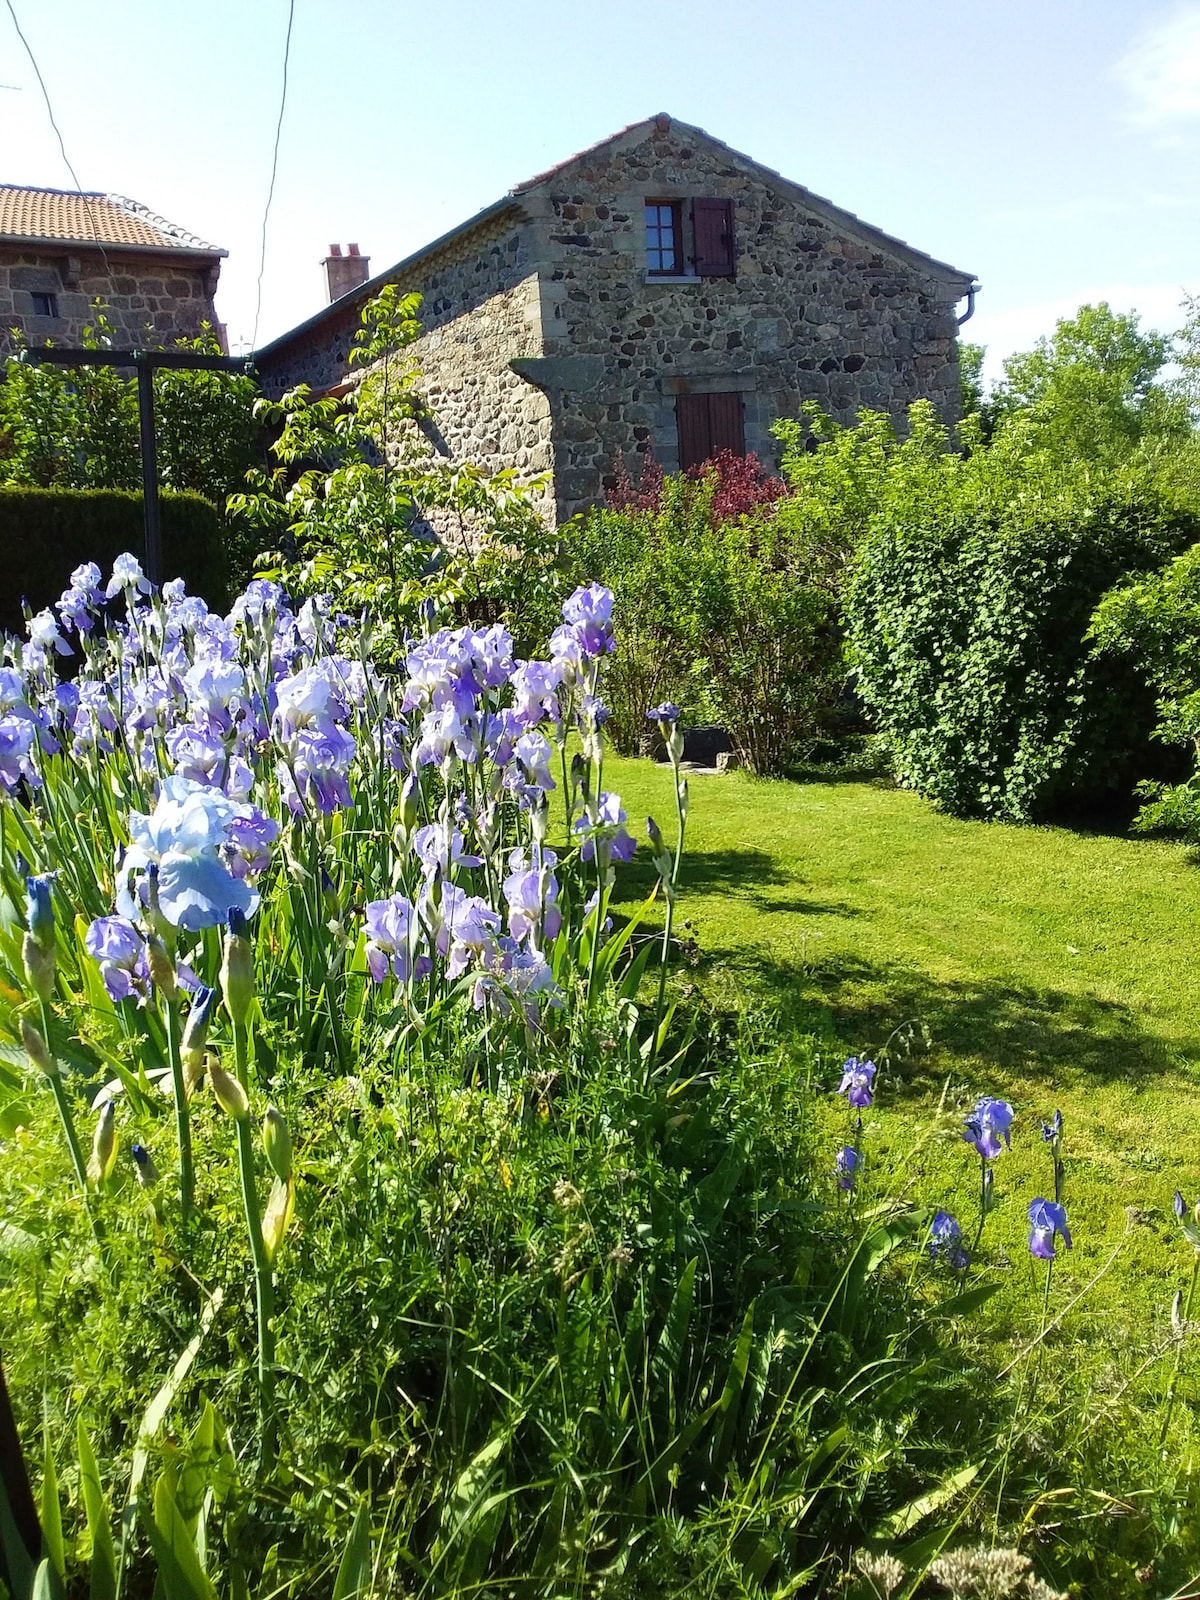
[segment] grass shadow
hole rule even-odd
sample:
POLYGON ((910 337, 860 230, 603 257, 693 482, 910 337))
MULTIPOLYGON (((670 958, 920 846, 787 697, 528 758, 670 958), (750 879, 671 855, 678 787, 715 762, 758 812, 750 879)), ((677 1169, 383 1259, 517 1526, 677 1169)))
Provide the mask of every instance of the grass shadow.
POLYGON ((702 955, 697 976, 703 986, 724 972, 737 995, 756 995, 778 1015, 780 1027, 825 1036, 864 1056, 880 1051, 899 1028, 911 1023, 928 1033, 930 1044, 904 1055, 893 1051, 896 1086, 923 1095, 936 1090, 955 1064, 974 1072, 990 1071, 1007 1080, 1065 1088, 1121 1082, 1134 1086, 1171 1078, 1190 1085, 1193 1078, 1178 1066, 1178 1055, 1200 1056, 1200 1038, 1167 1042, 1143 1026, 1132 1007, 1091 994, 980 979, 944 980, 902 963, 874 964, 849 956, 782 961, 768 949, 731 956, 727 950, 702 955))

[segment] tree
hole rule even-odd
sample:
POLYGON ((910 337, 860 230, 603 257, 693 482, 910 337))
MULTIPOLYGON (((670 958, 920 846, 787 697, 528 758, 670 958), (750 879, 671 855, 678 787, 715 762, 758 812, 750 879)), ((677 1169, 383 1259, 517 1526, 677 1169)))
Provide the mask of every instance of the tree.
POLYGON ((1009 357, 993 398, 999 427, 1021 426, 1029 430, 1032 444, 1065 459, 1116 463, 1142 447, 1181 442, 1190 430, 1186 403, 1159 380, 1173 353, 1171 339, 1141 328, 1137 313, 1119 314, 1103 303, 1082 306, 1074 318, 1059 320, 1052 337, 1039 339, 1033 349, 1009 357))

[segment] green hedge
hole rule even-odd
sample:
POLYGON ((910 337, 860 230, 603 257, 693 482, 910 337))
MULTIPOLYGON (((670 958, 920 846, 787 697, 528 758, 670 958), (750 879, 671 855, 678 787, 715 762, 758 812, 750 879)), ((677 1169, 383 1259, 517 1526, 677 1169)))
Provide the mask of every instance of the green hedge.
MULTIPOLYGON (((142 495, 124 490, 58 490, 9 486, 0 488, 0 629, 23 632, 22 600, 36 612, 57 602, 76 566, 94 560, 106 575, 117 555, 129 550, 145 563, 142 495)), ((183 577, 190 592, 200 595, 216 610, 226 608, 225 525, 216 508, 196 493, 163 492, 160 500, 164 577, 183 577)))

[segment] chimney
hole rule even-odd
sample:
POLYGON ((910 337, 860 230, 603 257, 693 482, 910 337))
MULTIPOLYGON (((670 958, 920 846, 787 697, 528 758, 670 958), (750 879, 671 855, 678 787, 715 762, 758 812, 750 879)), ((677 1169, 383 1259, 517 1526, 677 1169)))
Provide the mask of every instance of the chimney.
POLYGON ((339 299, 366 281, 369 276, 369 257, 361 254, 357 242, 347 245, 347 253, 343 256, 340 244, 333 243, 330 247, 329 254, 321 263, 325 270, 329 303, 339 299))

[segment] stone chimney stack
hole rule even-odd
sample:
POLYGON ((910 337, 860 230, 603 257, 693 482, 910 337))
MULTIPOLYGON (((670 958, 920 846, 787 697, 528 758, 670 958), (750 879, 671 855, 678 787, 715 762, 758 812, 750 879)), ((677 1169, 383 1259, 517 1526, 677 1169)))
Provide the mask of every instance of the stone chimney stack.
POLYGON ((330 247, 329 255, 321 263, 325 271, 329 303, 339 299, 366 281, 369 276, 369 257, 361 254, 357 242, 347 245, 347 253, 343 256, 340 244, 333 243, 330 247))

